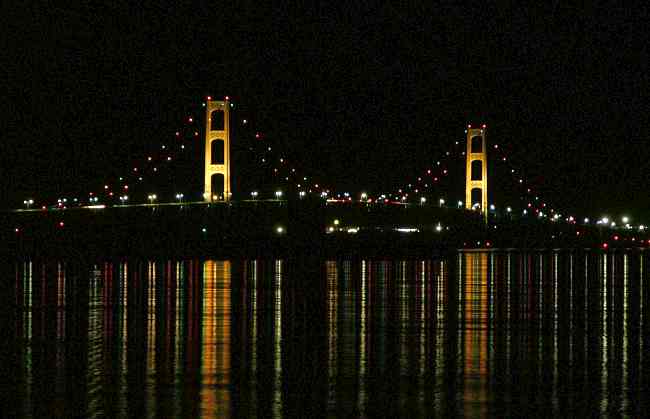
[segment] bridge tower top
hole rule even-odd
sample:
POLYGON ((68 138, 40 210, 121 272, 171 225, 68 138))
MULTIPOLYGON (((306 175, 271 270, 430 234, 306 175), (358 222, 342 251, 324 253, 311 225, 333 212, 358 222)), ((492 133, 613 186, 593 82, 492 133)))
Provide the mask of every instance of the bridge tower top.
POLYGON ((230 105, 228 98, 223 101, 213 100, 207 100, 206 104, 205 147, 205 167, 204 190, 203 196, 205 201, 210 202, 218 200, 229 200, 232 194, 231 189, 230 167, 231 163, 230 154, 230 119, 229 115, 230 105))
POLYGON ((467 133, 466 172, 466 208, 472 210, 478 208, 484 215, 486 222, 488 213, 487 192, 488 183, 487 172, 487 153, 486 130, 486 125, 482 125, 479 129, 468 126, 467 133))

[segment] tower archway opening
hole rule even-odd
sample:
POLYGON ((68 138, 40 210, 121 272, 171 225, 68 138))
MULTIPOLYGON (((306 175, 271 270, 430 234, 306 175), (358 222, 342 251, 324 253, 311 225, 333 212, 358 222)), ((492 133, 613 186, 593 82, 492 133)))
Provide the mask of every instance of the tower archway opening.
POLYGON ((482 136, 475 136, 471 138, 471 153, 482 153, 483 151, 483 140, 482 136))
POLYGON ((477 208, 475 209, 483 210, 482 206, 481 208, 482 202, 482 189, 480 188, 473 188, 471 191, 471 207, 472 209, 477 208))
POLYGON ((211 176, 211 186, 212 200, 221 200, 225 199, 224 192, 225 179, 223 174, 218 173, 211 176))
POLYGON ((211 142, 211 164, 224 164, 225 157, 224 152, 224 139, 216 139, 211 142))
POLYGON ((224 110, 213 110, 210 115, 210 127, 211 131, 222 131, 225 129, 225 125, 224 110))
POLYGON ((478 180, 478 181, 482 180, 482 175, 483 165, 481 160, 475 160, 471 162, 471 180, 473 181, 478 180))

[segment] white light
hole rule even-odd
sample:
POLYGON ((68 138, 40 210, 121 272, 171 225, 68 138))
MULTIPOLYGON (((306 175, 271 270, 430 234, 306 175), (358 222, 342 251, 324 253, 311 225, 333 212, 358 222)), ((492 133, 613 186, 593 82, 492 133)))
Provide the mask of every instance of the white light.
POLYGON ((282 234, 284 232, 284 228, 282 226, 278 226, 276 229, 276 231, 278 234, 282 234))
POLYGON ((526 214, 528 213, 526 209, 524 209, 523 212, 524 215, 528 215, 526 214))
POLYGON ((361 192, 361 198, 362 200, 366 200, 367 199, 367 195, 364 191, 362 194, 361 192))
POLYGON ((423 205, 426 201, 426 198, 425 197, 421 197, 420 200, 420 201, 423 205))
POLYGON ((624 224, 630 223, 629 222, 629 217, 625 216, 623 216, 622 219, 621 219, 624 224))
POLYGON ((512 212, 512 208, 508 206, 506 209, 507 212, 510 213, 512 212))
POLYGON ((348 227, 347 232, 351 234, 356 234, 358 231, 359 230, 358 227, 353 227, 355 228, 349 228, 348 227))
POLYGON ((252 191, 251 194, 252 197, 255 198, 258 196, 258 192, 256 191, 252 191))
POLYGON ((495 206, 494 204, 490 204, 489 209, 493 211, 495 210, 495 206))
POLYGON ((616 227, 616 223, 614 222, 612 222, 611 225, 611 227, 616 227))
POLYGON ((283 191, 277 191, 276 190, 275 195, 278 199, 281 198, 283 193, 281 192, 283 191))
POLYGON ((463 205, 463 201, 460 201, 460 199, 457 203, 457 204, 460 209, 463 205))
POLYGON ((600 219, 601 223, 605 224, 609 224, 609 219, 608 217, 604 217, 601 220, 600 219))
POLYGON ((334 227, 330 226, 328 229, 328 233, 329 231, 330 233, 334 231, 334 227))
POLYGON ((416 232, 420 231, 416 228, 412 228, 400 227, 401 228, 396 228, 396 231, 403 233, 410 233, 416 232))
POLYGON ((589 218, 584 218, 584 220, 583 220, 585 224, 588 224, 590 222, 589 218))
POLYGON ((440 197, 439 202, 440 206, 444 205, 445 203, 445 199, 441 198, 440 197))
POLYGON ((337 219, 336 218, 333 222, 333 224, 338 226, 340 223, 341 222, 337 219))
POLYGON ((299 194, 299 195, 302 199, 306 194, 306 192, 304 191, 300 191, 299 194))
POLYGON ((438 223, 435 228, 436 232, 441 232, 443 228, 440 223, 438 223))
POLYGON ((639 225, 639 227, 638 227, 640 231, 641 231, 645 230, 645 226, 643 225, 639 225))

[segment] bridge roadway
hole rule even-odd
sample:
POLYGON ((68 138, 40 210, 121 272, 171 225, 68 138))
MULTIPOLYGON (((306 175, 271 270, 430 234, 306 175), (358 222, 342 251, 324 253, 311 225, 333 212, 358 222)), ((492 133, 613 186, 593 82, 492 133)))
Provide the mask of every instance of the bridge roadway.
MULTIPOLYGON (((89 252, 97 255, 108 254, 122 255, 155 253, 191 255, 204 254, 229 256, 234 255, 318 253, 336 254, 343 252, 366 253, 370 255, 419 254, 427 255, 460 248, 547 247, 599 247, 610 233, 597 228, 526 218, 491 218, 486 225, 478 213, 462 209, 413 204, 326 203, 322 199, 282 200, 273 199, 220 202, 187 202, 132 204, 108 206, 84 206, 61 209, 26 209, 0 213, 2 228, 1 238, 11 251, 21 254, 49 254, 89 252)), ((637 245, 622 233, 621 240, 611 245, 637 245)))

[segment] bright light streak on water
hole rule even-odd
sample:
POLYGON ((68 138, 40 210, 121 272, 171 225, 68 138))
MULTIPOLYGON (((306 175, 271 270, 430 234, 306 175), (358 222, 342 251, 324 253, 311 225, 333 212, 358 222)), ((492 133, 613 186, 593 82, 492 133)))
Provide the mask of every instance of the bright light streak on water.
POLYGON ((349 257, 336 260, 213 260, 23 261, 10 264, 9 290, 13 323, 4 327, 13 331, 5 347, 15 355, 5 374, 15 378, 14 402, 4 414, 8 417, 297 417, 380 417, 643 416, 650 406, 646 393, 650 368, 643 351, 650 337, 646 322, 647 253, 641 252, 492 251, 459 253, 443 260, 367 260, 349 257))

